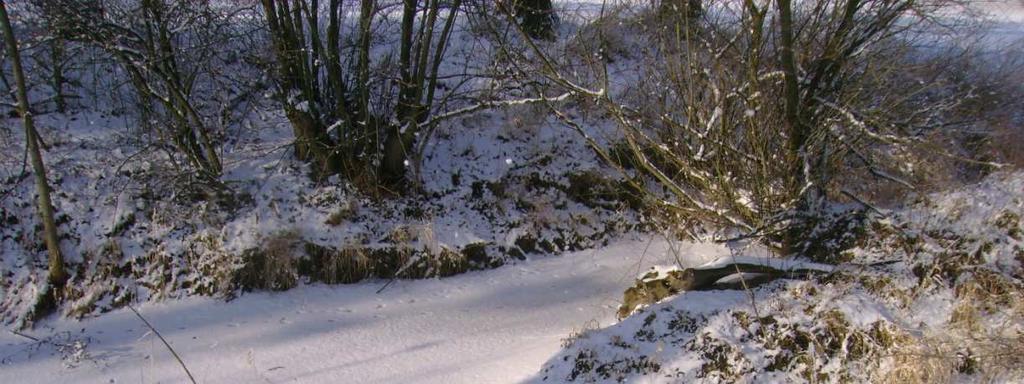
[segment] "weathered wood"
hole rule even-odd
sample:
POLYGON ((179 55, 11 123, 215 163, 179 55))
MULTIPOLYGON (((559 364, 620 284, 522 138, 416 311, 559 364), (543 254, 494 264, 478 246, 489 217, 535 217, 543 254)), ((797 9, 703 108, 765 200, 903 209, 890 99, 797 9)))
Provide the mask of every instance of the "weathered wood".
POLYGON ((806 279, 811 273, 829 273, 825 271, 805 268, 787 269, 777 268, 761 264, 747 263, 731 263, 720 267, 700 268, 692 268, 668 271, 662 277, 658 271, 653 271, 645 275, 632 286, 625 291, 622 305, 618 309, 617 316, 621 319, 628 316, 639 307, 655 303, 667 297, 688 291, 697 291, 719 289, 738 289, 749 288, 782 278, 806 279), (756 276, 737 283, 718 283, 722 279, 739 273, 746 274, 756 274, 756 276))

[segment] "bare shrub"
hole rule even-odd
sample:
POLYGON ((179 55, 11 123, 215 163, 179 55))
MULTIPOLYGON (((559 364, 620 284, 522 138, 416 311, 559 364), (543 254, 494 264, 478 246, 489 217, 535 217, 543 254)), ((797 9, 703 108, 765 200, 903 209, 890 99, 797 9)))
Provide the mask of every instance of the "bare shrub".
MULTIPOLYGON (((697 21, 631 30, 642 47, 635 50, 640 67, 636 84, 611 84, 609 70, 622 70, 608 63, 603 48, 611 39, 577 45, 585 51, 568 57, 555 57, 543 46, 528 43, 522 56, 512 55, 525 70, 539 75, 548 86, 562 89, 577 97, 572 105, 549 103, 549 107, 562 122, 576 130, 606 162, 619 168, 637 190, 650 191, 644 180, 654 180, 672 199, 654 194, 674 216, 753 234, 786 254, 807 253, 816 247, 803 236, 820 226, 832 205, 854 202, 870 207, 873 198, 892 201, 903 192, 916 189, 914 181, 933 178, 921 172, 929 158, 921 158, 924 138, 954 123, 960 128, 979 121, 976 115, 964 124, 953 119, 970 89, 948 57, 922 55, 915 45, 915 36, 930 34, 927 21, 952 1, 886 1, 786 2, 710 3, 697 21), (574 113, 573 105, 597 105, 617 125, 621 148, 609 143, 574 113)), ((605 35, 601 23, 617 23, 614 10, 602 16, 588 34, 605 35)), ((968 158, 946 148, 939 148, 945 158, 968 158)))

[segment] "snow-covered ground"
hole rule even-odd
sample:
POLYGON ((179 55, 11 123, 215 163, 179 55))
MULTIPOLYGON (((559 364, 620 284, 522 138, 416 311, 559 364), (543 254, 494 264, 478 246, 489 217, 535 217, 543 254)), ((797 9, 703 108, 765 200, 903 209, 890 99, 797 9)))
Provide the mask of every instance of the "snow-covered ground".
MULTIPOLYGON (((578 331, 611 326, 623 292, 640 272, 653 265, 682 263, 685 268, 730 253, 724 246, 685 243, 673 253, 666 240, 625 240, 600 249, 532 259, 488 271, 472 272, 444 279, 397 281, 381 293, 375 293, 386 282, 378 280, 343 286, 305 285, 283 293, 253 292, 228 302, 210 297, 192 297, 140 304, 138 309, 173 346, 200 383, 347 383, 508 383, 540 378, 537 370, 561 356, 565 338, 578 331)), ((434 242, 457 247, 481 240, 513 245, 524 227, 579 223, 580 204, 573 202, 567 210, 545 209, 561 205, 543 191, 534 193, 552 200, 539 202, 535 213, 512 212, 493 225, 468 201, 491 207, 514 202, 474 198, 473 182, 485 186, 511 176, 526 176, 536 163, 555 162, 540 171, 554 170, 552 177, 597 166, 580 141, 549 119, 538 122, 532 131, 511 123, 536 112, 525 108, 473 116, 438 133, 445 138, 425 158, 428 189, 442 195, 430 232, 434 242), (461 187, 451 176, 462 175, 461 187)), ((49 318, 24 334, 46 341, 37 342, 4 329, 0 334, 0 383, 179 383, 187 380, 180 366, 152 332, 127 308, 82 320, 49 318)), ((399 222, 376 217, 354 226, 328 227, 322 223, 336 211, 312 204, 282 203, 281 196, 302 200, 304 196, 282 187, 313 190, 312 196, 350 198, 344 190, 301 184, 302 172, 288 169, 284 150, 288 138, 280 132, 261 128, 262 143, 238 143, 237 153, 227 153, 230 178, 255 196, 254 209, 240 213, 232 225, 214 226, 235 251, 259 245, 260 237, 291 225, 320 245, 345 243, 359 229, 373 242, 399 222), (278 205, 299 209, 277 213, 278 205)), ((69 185, 56 188, 81 199, 77 207, 60 207, 70 212, 90 211, 76 216, 84 249, 98 248, 122 217, 137 215, 126 200, 101 201, 111 194, 128 196, 135 192, 115 176, 102 183, 96 180, 132 157, 101 145, 104 132, 83 125, 66 142, 66 159, 69 185), (96 174, 77 175, 90 180, 73 179, 70 169, 89 169, 96 174), (84 188, 85 180, 103 188, 84 188), (92 162, 76 162, 80 158, 100 159, 92 162)), ((1024 12, 1020 3, 1004 2, 986 7, 1002 19, 990 28, 1002 38, 1021 42, 1024 12)), ((151 238, 181 242, 172 227, 147 229, 137 223, 120 242, 128 256, 137 257, 151 238)), ((563 8, 578 11, 565 20, 588 19, 600 10, 599 0, 557 2, 563 8)), ((582 234, 604 231, 611 214, 599 212, 582 234)), ((708 301, 747 303, 739 292, 708 297, 708 301)), ((644 320, 636 317, 616 327, 631 335, 644 320)), ((18 171, 21 151, 12 146, 8 170, 18 171)), ((138 285, 127 285, 136 298, 148 299, 162 296, 140 294, 138 285)), ((363 207, 363 216, 373 216, 378 211, 363 207)), ((18 212, 31 212, 31 205, 23 205, 18 212)), ((13 250, 1 257, 15 260, 13 250)), ((107 120, 105 130, 118 128, 107 120)), ((12 260, 4 265, 24 265, 12 260)))
POLYGON ((1020 383, 1024 377, 1024 305, 1022 298, 1024 270, 1024 172, 994 174, 979 184, 922 197, 920 201, 889 213, 865 238, 864 244, 849 250, 852 261, 819 278, 776 281, 750 290, 689 291, 646 307, 615 325, 582 334, 545 364, 536 382, 753 383, 860 383, 966 383, 971 382, 1020 383))
MULTIPOLYGON (((685 264, 695 264, 728 254, 726 247, 703 244, 675 244, 675 253, 664 239, 623 241, 597 251, 585 251, 441 279, 396 282, 379 294, 374 294, 384 282, 376 281, 344 286, 309 285, 285 292, 248 294, 230 302, 200 297, 141 305, 140 311, 175 348, 199 383, 340 383, 508 383, 530 379, 544 362, 561 349, 561 340, 574 331, 611 325, 623 290, 649 265, 675 263, 677 253, 685 264)), ((10 332, 0 333, 0 383, 178 383, 188 381, 182 370, 165 347, 130 310, 123 309, 82 321, 49 319, 26 334, 60 343, 88 342, 84 350, 60 352, 58 347, 39 344, 10 332)))

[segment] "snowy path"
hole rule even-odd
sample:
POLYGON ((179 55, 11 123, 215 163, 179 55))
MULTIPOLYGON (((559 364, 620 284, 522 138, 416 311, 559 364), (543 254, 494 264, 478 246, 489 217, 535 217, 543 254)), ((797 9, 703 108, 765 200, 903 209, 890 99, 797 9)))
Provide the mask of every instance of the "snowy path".
MULTIPOLYGON (((590 321, 605 326, 611 322, 622 291, 641 268, 654 263, 672 263, 667 242, 654 241, 641 261, 646 242, 618 243, 603 249, 538 259, 494 270, 470 273, 445 279, 397 282, 381 294, 374 294, 382 282, 342 286, 306 286, 286 292, 248 294, 228 303, 206 297, 143 305, 141 311, 176 349, 200 383, 511 383, 530 378, 560 347, 561 339, 590 321)), ((46 346, 29 355, 31 342, 5 331, 0 337, 0 383, 65 382, 98 383, 178 383, 187 380, 167 350, 130 312, 124 309, 85 321, 50 320, 29 333, 38 336, 67 333, 92 339, 87 349, 94 361, 82 361, 77 368, 63 368, 60 354, 46 346)), ((681 254, 689 258, 688 265, 728 253, 718 246, 682 244, 681 254)))

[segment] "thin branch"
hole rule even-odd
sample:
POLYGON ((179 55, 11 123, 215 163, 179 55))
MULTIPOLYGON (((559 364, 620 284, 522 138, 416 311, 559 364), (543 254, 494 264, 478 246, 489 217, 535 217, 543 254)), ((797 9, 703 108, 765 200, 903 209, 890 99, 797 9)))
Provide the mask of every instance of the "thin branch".
POLYGON ((162 335, 158 332, 156 328, 151 325, 134 307, 129 304, 127 307, 150 329, 161 341, 177 361, 185 372, 192 384, 197 383, 185 364, 180 357, 162 335))

